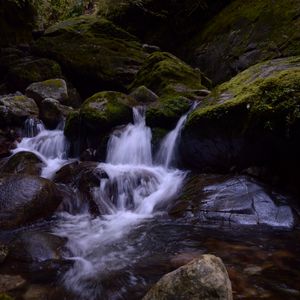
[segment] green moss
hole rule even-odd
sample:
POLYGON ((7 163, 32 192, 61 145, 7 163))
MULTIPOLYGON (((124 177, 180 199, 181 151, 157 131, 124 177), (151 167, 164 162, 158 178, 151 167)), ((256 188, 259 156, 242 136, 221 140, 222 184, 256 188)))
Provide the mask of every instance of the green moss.
POLYGON ((80 131, 80 122, 81 124, 80 112, 78 111, 71 111, 73 112, 69 113, 66 119, 66 121, 64 129, 64 134, 68 137, 75 137, 80 131))
POLYGON ((57 88, 59 88, 63 87, 63 83, 61 79, 51 79, 43 81, 43 85, 50 87, 57 88))
POLYGON ((14 300, 14 298, 6 294, 2 293, 0 293, 0 300, 14 300))
POLYGON ((207 127, 211 126, 224 131, 237 132, 241 134, 258 131, 272 131, 287 138, 291 133, 291 129, 295 124, 299 123, 300 117, 299 111, 300 105, 300 57, 292 57, 294 58, 281 59, 265 62, 252 67, 238 75, 228 82, 217 87, 198 109, 193 112, 189 118, 186 125, 186 130, 193 128, 194 131, 202 126, 207 127))

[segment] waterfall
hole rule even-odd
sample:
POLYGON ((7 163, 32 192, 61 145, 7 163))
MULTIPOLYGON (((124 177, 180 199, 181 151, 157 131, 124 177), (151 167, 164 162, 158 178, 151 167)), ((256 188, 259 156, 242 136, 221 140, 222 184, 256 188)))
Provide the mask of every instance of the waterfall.
POLYGON ((156 162, 161 165, 164 165, 165 167, 169 167, 176 161, 177 143, 186 120, 190 112, 196 108, 197 103, 195 102, 192 106, 188 113, 187 113, 180 118, 175 128, 169 133, 166 136, 162 141, 156 156, 156 162))
POLYGON ((64 135, 63 130, 46 130, 42 124, 42 123, 37 121, 33 119, 28 119, 25 124, 25 129, 28 137, 23 138, 17 145, 16 149, 12 150, 13 154, 23 151, 27 151, 32 152, 38 156, 45 163, 45 167, 43 168, 41 176, 46 178, 50 178, 59 168, 67 162, 68 143, 64 135))
MULTIPOLYGON (((108 270, 113 272, 124 268, 131 263, 132 255, 138 256, 134 249, 127 246, 126 237, 134 227, 150 218, 154 217, 156 213, 161 213, 167 202, 178 195, 185 177, 186 173, 177 169, 169 169, 165 167, 170 163, 165 161, 160 165, 153 165, 151 149, 151 130, 146 125, 144 108, 139 107, 133 109, 133 115, 134 123, 118 129, 112 133, 108 145, 106 162, 98 164, 98 168, 102 170, 108 175, 107 179, 102 179, 99 187, 94 193, 96 203, 101 204, 102 210, 102 216, 95 218, 85 212, 75 215, 63 213, 59 224, 54 233, 69 239, 68 246, 72 254, 69 258, 74 260, 74 265, 65 275, 63 279, 65 286, 83 299, 101 299, 101 280, 108 270)), ((172 141, 169 145, 167 159, 172 156, 172 149, 175 145, 186 116, 184 116, 178 123, 176 127, 172 132, 172 141)))

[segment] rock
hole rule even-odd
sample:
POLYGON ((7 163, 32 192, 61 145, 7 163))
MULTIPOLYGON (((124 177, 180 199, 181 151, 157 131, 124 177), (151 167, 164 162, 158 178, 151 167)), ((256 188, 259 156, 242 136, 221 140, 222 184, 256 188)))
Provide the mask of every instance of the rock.
POLYGON ((55 61, 43 58, 26 57, 18 60, 9 67, 7 72, 6 79, 8 85, 11 90, 18 90, 24 92, 27 87, 34 82, 38 82, 43 81, 54 78, 58 78, 62 76, 61 70, 59 65, 55 61))
POLYGON ((52 79, 41 82, 36 82, 31 84, 26 90, 26 95, 34 99, 39 106, 43 100, 47 98, 49 98, 54 99, 58 101, 62 104, 66 103, 68 100, 68 94, 66 82, 62 79, 52 79))
POLYGON ((0 177, 0 226, 7 229, 12 228, 19 227, 42 218, 48 217, 52 215, 62 200, 54 184, 50 180, 29 175, 10 175, 0 177))
POLYGON ((187 182, 184 187, 182 195, 170 210, 170 214, 174 216, 179 216, 192 219, 196 222, 203 224, 235 225, 266 226, 285 229, 291 229, 295 226, 297 222, 292 209, 288 204, 288 198, 271 191, 265 186, 246 176, 235 176, 209 175, 193 175, 187 182))
POLYGON ((8 254, 8 247, 5 245, 0 243, 0 264, 4 261, 8 254))
POLYGON ((157 300, 172 299, 176 300, 183 299, 189 299, 194 300, 199 299, 211 300, 216 299, 232 300, 232 294, 231 284, 225 267, 220 258, 212 255, 204 255, 199 258, 195 259, 186 265, 181 267, 174 271, 163 276, 150 290, 143 298, 143 300, 157 300))
POLYGON ((0 96, 0 124, 5 126, 9 125, 22 126, 25 120, 29 117, 38 115, 38 108, 34 100, 30 98, 19 93, 14 93, 16 94, 11 94, 0 96))
POLYGON ((264 1, 256 0, 249 2, 241 0, 234 0, 208 23, 204 28, 198 27, 201 29, 186 45, 186 56, 190 57, 189 62, 193 65, 198 67, 216 84, 228 80, 241 71, 251 66, 268 59, 300 55, 300 32, 293 29, 300 26, 299 16, 300 10, 298 1, 289 0, 284 3, 275 3, 271 0, 264 1))
MULTIPOLYGON (((26 280, 20 276, 18 275, 11 275, 1 274, 0 277, 0 293, 7 292, 22 287, 26 284, 26 280)), ((2 299, 1 297, 1 293, 0 295, 0 299, 2 299)), ((12 298, 7 298, 10 299, 12 298)), ((5 300, 5 298, 3 299, 5 300)))
POLYGON ((143 86, 145 86, 159 96, 159 100, 149 106, 146 113, 147 123, 152 127, 173 128, 180 116, 189 109, 192 100, 197 100, 199 91, 204 89, 204 87, 201 83, 201 77, 200 73, 196 71, 179 59, 169 53, 163 52, 155 52, 147 58, 142 68, 137 74, 134 81, 131 85, 131 90, 134 90, 143 86))
POLYGON ((72 265, 72 261, 67 261, 62 258, 66 250, 65 246, 67 239, 46 232, 32 231, 19 233, 19 235, 9 244, 9 253, 5 261, 6 266, 9 270, 21 272, 28 279, 33 282, 53 282, 61 273, 66 271, 72 265))
POLYGON ((37 41, 34 48, 36 52, 41 55, 46 55, 53 58, 62 65, 64 69, 68 70, 68 75, 81 94, 88 97, 99 90, 99 86, 103 90, 118 90, 123 91, 127 89, 127 85, 133 80, 134 76, 140 68, 147 54, 135 37, 129 34, 112 23, 102 18, 94 16, 81 16, 83 17, 74 18, 58 24, 46 30, 45 35, 37 41))
POLYGON ((112 21, 116 24, 128 31, 136 35, 146 43, 145 48, 150 52, 154 50, 158 50, 156 45, 171 52, 175 52, 182 48, 183 45, 187 43, 194 32, 199 32, 199 29, 203 28, 205 23, 211 19, 215 14, 229 2, 228 0, 223 0, 207 1, 203 0, 195 2, 189 1, 182 1, 166 0, 162 1, 150 0, 139 0, 139 2, 127 0, 116 0, 114 1, 100 0, 97 6, 97 13, 102 16, 112 21))
POLYGON ((300 165, 299 155, 300 147, 300 130, 299 99, 300 57, 287 58, 272 60, 253 66, 238 75, 231 80, 215 88, 212 92, 190 115, 183 130, 180 146, 180 151, 183 159, 189 167, 203 171, 218 172, 226 172, 232 169, 241 170, 256 166, 269 168, 273 174, 280 174, 283 182, 294 181, 300 165))
POLYGON ((73 111, 71 107, 63 105, 61 105, 59 101, 51 98, 46 98, 41 102, 40 107, 40 118, 49 129, 54 129, 67 117, 69 113, 73 111))
POLYGON ((158 97, 157 95, 146 87, 145 86, 141 86, 137 88, 129 95, 132 97, 138 102, 141 103, 146 103, 153 102, 157 101, 158 97))
POLYGON ((12 156, 5 162, 3 166, 0 167, 0 172, 2 173, 17 174, 21 174, 34 175, 39 176, 41 173, 42 169, 45 165, 45 163, 37 156, 34 153, 25 151, 22 151, 17 153, 12 156))
POLYGON ((79 111, 76 111, 68 115, 64 131, 66 135, 74 145, 80 139, 80 150, 83 151, 87 148, 92 148, 98 151, 104 141, 106 141, 106 137, 115 126, 126 124, 132 121, 132 107, 137 104, 134 99, 122 93, 116 92, 100 92, 85 100, 81 106, 79 111))
POLYGON ((97 199, 94 198, 93 195, 94 190, 100 187, 100 183, 102 178, 108 178, 107 174, 103 170, 98 167, 98 162, 80 162, 76 161, 62 167, 59 171, 57 171, 53 179, 54 182, 59 183, 70 186, 76 189, 79 193, 79 200, 81 201, 81 205, 85 203, 88 203, 89 208, 92 213, 97 214, 101 211, 101 203, 97 203, 97 199))

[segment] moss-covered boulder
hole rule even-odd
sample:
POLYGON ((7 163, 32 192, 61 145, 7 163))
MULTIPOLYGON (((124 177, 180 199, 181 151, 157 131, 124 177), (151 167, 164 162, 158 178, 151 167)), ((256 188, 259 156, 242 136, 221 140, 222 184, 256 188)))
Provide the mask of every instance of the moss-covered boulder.
POLYGON ((97 3, 98 14, 112 21, 128 31, 136 35, 146 43, 158 45, 165 49, 174 53, 188 40, 192 34, 200 28, 229 2, 229 0, 216 0, 212 1, 204 0, 163 0, 165 1, 157 0, 98 0, 97 3))
POLYGON ((235 0, 210 21, 200 33, 196 34, 186 46, 192 64, 199 67, 204 73, 216 83, 224 82, 248 67, 268 59, 291 56, 300 54, 300 31, 296 29, 300 27, 300 21, 299 17, 300 9, 300 5, 299 0, 273 1, 274 0, 255 0, 251 1, 235 0))
POLYGON ((35 51, 41 55, 47 56, 51 57, 60 63, 66 73, 73 81, 75 85, 86 97, 100 90, 125 90, 127 85, 133 80, 134 76, 140 68, 147 54, 144 51, 141 44, 134 37, 103 18, 91 16, 81 16, 83 17, 73 18, 49 28, 43 37, 38 40, 35 45, 35 51))
POLYGON ((80 147, 83 151, 87 146, 98 148, 101 140, 108 134, 113 127, 120 125, 124 125, 132 121, 132 107, 137 104, 134 99, 120 92, 106 91, 97 93, 83 102, 79 110, 73 112, 68 116, 65 127, 65 135, 73 142, 80 140, 80 147))
POLYGON ((137 74, 134 81, 130 87, 133 90, 143 85, 150 89, 158 95, 159 99, 153 104, 149 105, 147 112, 147 123, 151 126, 168 127, 172 127, 183 113, 189 109, 192 100, 196 100, 201 99, 201 91, 205 88, 201 82, 201 73, 197 70, 195 70, 176 57, 169 53, 165 52, 153 52, 146 60, 142 68, 137 74))
POLYGON ((5 78, 10 90, 18 90, 24 92, 27 87, 32 83, 47 80, 53 78, 58 78, 62 77, 61 69, 59 65, 55 61, 43 58, 27 57, 15 60, 9 67, 5 78))
POLYGON ((28 117, 33 116, 38 116, 38 108, 34 100, 20 93, 13 94, 6 95, 0 96, 0 124, 7 126, 8 125, 22 126, 24 122, 28 117))
POLYGON ((278 171, 292 173, 289 168, 295 169, 300 163, 299 157, 300 139, 300 57, 293 57, 289 58, 272 60, 251 67, 238 75, 231 80, 215 88, 209 97, 192 113, 188 119, 183 132, 181 146, 181 151, 186 163, 192 167, 203 170, 226 171, 233 168, 241 169, 254 165, 272 167, 278 171))

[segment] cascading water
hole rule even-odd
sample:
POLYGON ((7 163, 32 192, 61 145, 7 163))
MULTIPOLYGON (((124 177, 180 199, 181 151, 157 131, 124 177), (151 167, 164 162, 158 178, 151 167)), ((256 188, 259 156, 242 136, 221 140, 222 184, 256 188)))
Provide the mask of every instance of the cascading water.
POLYGON ((12 150, 13 154, 23 151, 27 151, 32 152, 42 159, 46 166, 43 168, 41 176, 46 178, 50 178, 59 168, 67 162, 67 157, 68 143, 64 135, 63 130, 46 130, 42 123, 32 119, 28 119, 25 124, 25 129, 27 137, 23 138, 17 145, 16 149, 12 150))
MULTIPOLYGON (((134 124, 129 124, 122 130, 118 129, 112 135, 108 143, 107 158, 106 163, 101 163, 97 166, 108 175, 108 179, 101 179, 100 187, 95 193, 95 201, 103 207, 102 216, 95 218, 86 212, 78 215, 62 214, 60 222, 55 231, 58 235, 69 238, 68 246, 75 264, 65 275, 63 279, 65 286, 77 295, 78 299, 106 299, 102 292, 102 282, 109 274, 128 267, 140 254, 126 242, 125 237, 134 227, 159 213, 164 204, 178 194, 185 176, 185 172, 175 169, 166 168, 166 162, 172 154, 172 150, 184 121, 181 120, 173 134, 174 142, 165 146, 172 148, 166 150, 167 155, 161 155, 162 166, 152 165, 151 142, 151 130, 145 125, 145 112, 143 108, 133 108, 134 124)), ((133 282, 139 280, 131 274, 128 279, 133 282)))

